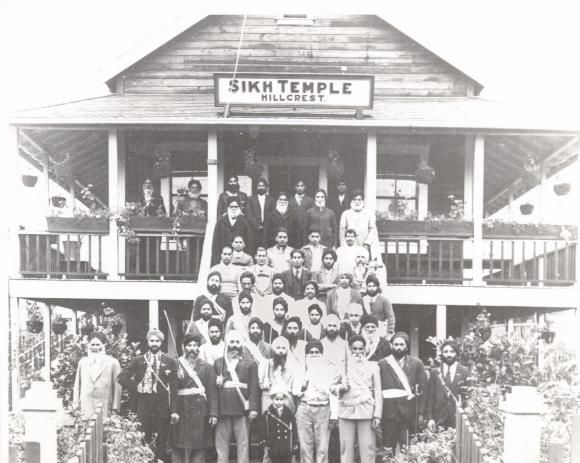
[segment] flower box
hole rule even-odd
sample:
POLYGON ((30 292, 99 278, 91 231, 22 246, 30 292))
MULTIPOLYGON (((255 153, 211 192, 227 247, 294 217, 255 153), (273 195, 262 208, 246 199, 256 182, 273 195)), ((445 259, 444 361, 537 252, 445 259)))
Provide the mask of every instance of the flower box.
MULTIPOLYGON (((129 218, 129 227, 136 232, 155 232, 172 233, 176 218, 172 217, 145 217, 138 216, 129 218)), ((177 217, 179 227, 179 231, 186 233, 204 233, 207 225, 207 218, 203 217, 187 216, 177 217)))
POLYGON ((468 237, 473 235, 473 223, 466 221, 437 221, 389 220, 377 221, 377 226, 379 234, 387 237, 392 236, 415 237, 434 236, 457 237, 468 237))
POLYGON ((571 239, 575 240, 577 236, 577 231, 575 226, 546 224, 524 224, 499 222, 497 223, 483 225, 483 237, 490 239, 520 239, 524 238, 533 239, 552 239, 556 240, 567 239, 571 239))
POLYGON ((109 232, 109 219, 105 217, 46 217, 47 223, 47 231, 51 232, 66 233, 80 233, 84 234, 89 233, 93 233, 100 234, 109 232))
POLYGON ((36 175, 22 175, 22 179, 23 185, 30 188, 35 186, 37 182, 38 178, 36 175))

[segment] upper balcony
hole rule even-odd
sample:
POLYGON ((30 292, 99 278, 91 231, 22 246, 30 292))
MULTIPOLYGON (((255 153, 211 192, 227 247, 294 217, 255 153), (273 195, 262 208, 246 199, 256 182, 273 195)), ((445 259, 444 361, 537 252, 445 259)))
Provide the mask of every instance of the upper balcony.
POLYGON ((22 173, 38 178, 35 186, 22 186, 23 213, 19 219, 19 267, 13 277, 44 279, 135 280, 195 281, 209 264, 209 252, 218 194, 223 191, 224 173, 240 172, 240 185, 251 195, 252 179, 244 174, 244 152, 253 147, 274 192, 291 188, 292 178, 304 177, 310 192, 321 187, 333 192, 336 182, 327 151, 338 153, 352 188, 365 188, 367 207, 378 211, 377 223, 389 285, 448 285, 567 286, 577 283, 577 228, 554 213, 554 203, 562 210, 572 210, 577 192, 565 196, 556 186, 573 180, 578 141, 570 137, 483 136, 450 134, 422 135, 258 131, 254 128, 243 132, 187 131, 153 130, 18 130, 18 143, 22 173), (209 204, 207 215, 183 212, 184 190, 191 179, 201 183, 201 198, 209 204), (148 177, 154 187, 155 206, 144 211, 142 185, 148 177), (423 160, 436 171, 433 179, 420 179, 423 160), (526 161, 533 154, 535 183, 526 178, 526 161), (532 215, 525 215, 527 202, 536 205, 532 215))

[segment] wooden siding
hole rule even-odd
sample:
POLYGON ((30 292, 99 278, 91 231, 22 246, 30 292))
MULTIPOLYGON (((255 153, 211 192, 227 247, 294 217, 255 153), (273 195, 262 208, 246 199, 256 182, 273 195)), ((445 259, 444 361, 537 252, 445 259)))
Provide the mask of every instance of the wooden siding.
MULTIPOLYGON (((238 72, 309 73, 341 73, 370 74, 375 76, 375 96, 394 96, 437 97, 468 95, 471 80, 420 45, 377 17, 368 15, 337 18, 316 18, 313 26, 277 25, 275 18, 253 16, 247 18, 238 68, 238 72)), ((209 16, 134 65, 125 72, 122 86, 124 93, 141 94, 213 94, 213 73, 218 72, 233 72, 239 43, 242 20, 242 16, 209 16)))

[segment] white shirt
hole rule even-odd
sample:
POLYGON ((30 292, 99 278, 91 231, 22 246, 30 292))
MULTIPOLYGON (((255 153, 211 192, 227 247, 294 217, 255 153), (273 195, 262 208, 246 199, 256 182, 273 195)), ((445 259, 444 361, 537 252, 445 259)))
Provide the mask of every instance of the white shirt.
POLYGON ((261 220, 263 223, 264 219, 265 203, 266 195, 257 195, 260 206, 261 212, 261 220))
POLYGON ((303 200, 305 195, 304 194, 302 195, 295 194, 295 198, 298 204, 298 205, 302 205, 301 204, 303 200))
POLYGON ((199 358, 207 362, 212 366, 217 358, 223 357, 224 353, 224 341, 220 341, 220 344, 215 345, 210 342, 205 343, 200 347, 199 352, 199 358))
POLYGON ((364 246, 360 246, 356 245, 351 246, 345 245, 338 247, 336 251, 337 257, 337 263, 339 272, 347 272, 352 273, 356 263, 356 256, 363 254, 368 258, 368 251, 364 246))
POLYGON ((351 301, 351 295, 350 288, 343 288, 339 287, 337 290, 337 308, 339 319, 344 319, 347 312, 348 305, 351 301))
POLYGON ((448 369, 449 370, 451 381, 453 381, 455 376, 457 366, 457 362, 455 362, 450 366, 446 364, 443 364, 443 380, 447 374, 448 369))

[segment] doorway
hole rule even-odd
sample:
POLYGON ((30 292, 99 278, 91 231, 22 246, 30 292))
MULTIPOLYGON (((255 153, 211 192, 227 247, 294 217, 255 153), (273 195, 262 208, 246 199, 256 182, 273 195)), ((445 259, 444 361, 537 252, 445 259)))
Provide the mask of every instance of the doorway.
POLYGON ((293 157, 295 158, 268 158, 264 160, 267 167, 267 175, 270 187, 270 194, 276 197, 281 191, 285 191, 289 195, 294 195, 294 186, 297 180, 301 179, 305 182, 307 195, 312 197, 319 188, 326 188, 326 171, 324 159, 311 157, 305 158, 293 157))

